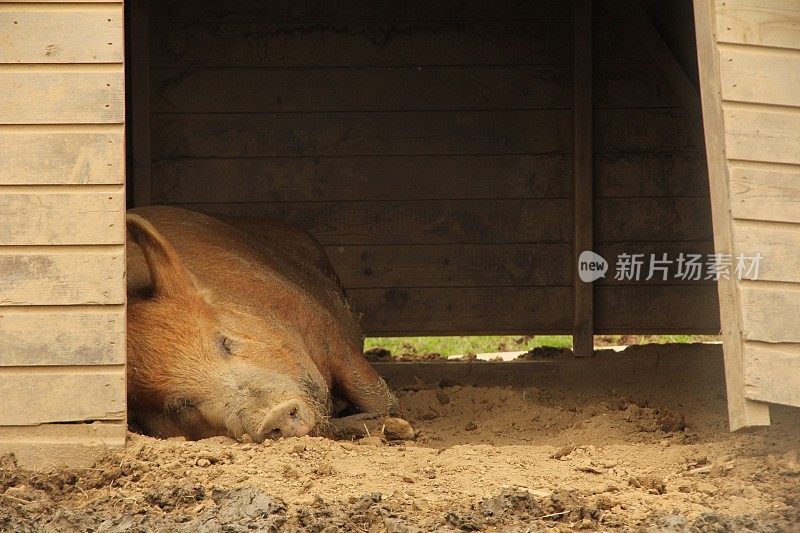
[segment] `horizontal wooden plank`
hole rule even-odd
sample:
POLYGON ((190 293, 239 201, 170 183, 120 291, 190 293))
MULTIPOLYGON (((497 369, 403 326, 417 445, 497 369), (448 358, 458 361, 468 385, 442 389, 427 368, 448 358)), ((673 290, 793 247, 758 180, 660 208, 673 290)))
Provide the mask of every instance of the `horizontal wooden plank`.
MULTIPOLYGON (((185 207, 212 214, 254 217, 271 217, 299 226, 314 235, 323 245, 403 244, 569 242, 571 221, 570 200, 562 199, 537 200, 507 199, 495 200, 324 202, 239 203, 213 204, 186 204, 185 207)), ((712 237, 708 198, 643 198, 599 199, 596 203, 595 235, 597 241, 709 241, 712 237)))
POLYGON ((572 260, 571 246, 567 243, 533 243, 529 244, 442 245, 350 246, 328 246, 326 252, 345 289, 364 288, 449 287, 524 286, 569 286, 571 282, 572 260))
POLYGON ((46 308, 0 308, 0 366, 69 365, 101 365, 125 363, 125 316, 124 307, 84 308, 74 310, 46 308))
POLYGON ((312 157, 220 159, 171 159, 155 161, 152 168, 154 201, 158 203, 276 202, 283 201, 362 200, 468 199, 515 198, 567 198, 571 195, 570 156, 566 154, 537 155, 425 156, 312 157))
POLYGON ((800 166, 762 167, 734 162, 730 164, 729 177, 731 196, 731 214, 736 218, 785 222, 800 222, 800 166))
POLYGON ((123 244, 125 240, 125 195, 123 191, 116 188, 108 192, 99 191, 66 193, 42 192, 32 189, 28 192, 5 193, 0 187, 0 217, 6 229, 0 234, 0 245, 58 245, 81 244, 123 244))
POLYGON ((594 233, 596 241, 710 241, 713 237, 711 219, 710 200, 706 197, 675 197, 673 198, 607 198, 595 202, 595 216, 594 233))
POLYGON ((83 249, 63 251, 54 246, 52 252, 7 252, 0 246, 0 306, 39 305, 121 304, 125 302, 125 266, 124 251, 121 246, 96 252, 83 249))
MULTIPOLYGON (((530 243, 524 244, 328 246, 326 252, 345 289, 366 288, 457 287, 542 286, 571 286, 573 263, 572 246, 568 243, 530 243)), ((696 284, 711 283, 705 280, 695 281, 678 279, 676 261, 679 254, 698 253, 704 256, 713 252, 713 242, 671 243, 627 243, 595 243, 594 250, 609 261, 609 271, 604 279, 596 280, 595 285, 636 284, 696 284), (644 255, 640 281, 616 280, 615 276, 617 257, 623 253, 644 255), (660 260, 665 253, 671 262, 666 279, 657 270, 648 281, 651 253, 660 260)))
POLYGON ((56 368, 49 372, 30 371, 26 369, 0 369, 0 396, 4 399, 0 405, 0 425, 14 425, 27 426, 52 422, 73 422, 97 420, 119 420, 125 418, 125 366, 101 367, 96 371, 87 372, 56 368))
POLYGON ((703 151, 702 141, 693 139, 695 129, 682 109, 601 109, 594 112, 594 155, 607 153, 654 152, 703 151))
MULTIPOLYGON (((572 38, 570 20, 513 20, 499 22, 340 23, 283 24, 252 22, 168 23, 158 22, 153 24, 151 33, 154 49, 160 52, 153 57, 153 67, 222 67, 375 66, 486 65, 534 64, 569 64, 572 38)), ((595 60, 602 63, 611 62, 648 63, 650 58, 620 20, 599 21, 593 35, 595 60)))
MULTIPOLYGON (((734 228, 736 256, 740 254, 746 257, 755 257, 757 253, 762 256, 757 273, 755 271, 746 278, 774 281, 795 282, 800 284, 800 263, 798 259, 798 243, 800 243, 800 224, 786 224, 782 223, 735 221, 734 228)), ((747 270, 752 262, 748 260, 741 270, 747 270)))
POLYGON ((124 121, 124 74, 121 67, 115 72, 6 72, 0 78, 0 93, 3 97, 0 101, 0 124, 49 124, 120 123, 124 121))
POLYGON ((13 453, 19 467, 30 469, 47 469, 67 466, 72 467, 88 467, 103 456, 124 446, 127 433, 127 423, 100 422, 80 424, 44 424, 32 426, 0 426, 0 456, 9 453, 13 453))
POLYGON ((716 17, 717 37, 718 41, 736 43, 789 48, 800 49, 800 5, 794 0, 771 0, 767 1, 739 0, 716 0, 716 17))
POLYGON ((800 107, 800 53, 787 53, 770 48, 749 47, 745 48, 739 46, 731 48, 721 47, 719 51, 720 57, 720 71, 722 96, 724 100, 800 107))
POLYGON ((56 184, 120 184, 124 183, 125 167, 124 132, 121 126, 112 126, 108 132, 82 131, 31 131, 0 128, 0 183, 11 185, 35 184, 39 185, 56 184))
POLYGON ((800 406, 800 344, 775 344, 752 342, 746 342, 744 348, 744 362, 745 396, 750 399, 796 406, 800 406))
POLYGON ((276 218, 305 229, 325 245, 390 244, 565 242, 569 240, 570 201, 565 199, 548 200, 481 200, 389 202, 339 202, 219 204, 189 204, 184 206, 211 214, 266 217, 276 218))
POLYGON ((743 325, 743 335, 746 340, 770 342, 785 342, 800 343, 800 291, 800 284, 781 284, 762 281, 746 281, 741 283, 740 292, 740 302, 743 325))
POLYGON ((0 63, 122 63, 124 56, 123 21, 123 9, 121 3, 99 9, 27 10, 21 7, 18 11, 0 11, 0 63))
MULTIPOLYGON (((229 114, 159 115, 153 116, 153 155, 157 158, 202 157, 326 156, 359 155, 416 155, 546 153, 570 151, 572 147, 570 112, 565 110, 533 110, 529 111, 447 111, 425 112, 229 114)), ((645 109, 611 109, 596 111, 596 153, 603 153, 699 150, 690 138, 686 117, 679 110, 645 109)))
POLYGON ((708 197, 709 193, 705 152, 649 153, 621 152, 612 154, 595 154, 594 160, 593 175, 595 196, 601 198, 683 196, 708 197))
POLYGON ((597 286, 594 292, 594 304, 595 330, 596 334, 622 334, 671 333, 720 334, 718 297, 716 285, 702 284, 691 285, 667 285, 657 286, 639 285, 597 286))
MULTIPOLYGON (((286 112, 385 111, 487 109, 536 109, 569 108, 572 104, 569 92, 571 74, 567 65, 490 66, 473 66, 313 68, 295 69, 276 68, 174 69, 155 69, 152 74, 153 111, 159 113, 286 112)), ((651 64, 598 65, 595 74, 595 106, 600 107, 671 107, 680 105, 660 73, 651 64)))
MULTIPOLYGON (((362 324, 367 335, 496 334, 503 333, 540 334, 568 334, 572 331, 571 287, 485 287, 479 288, 358 289, 349 290, 348 294, 358 311, 364 313, 362 324)), ((596 316, 596 331, 601 334, 689 332, 711 334, 719 331, 716 290, 712 285, 695 286, 595 287, 596 316)))
POLYGON ((422 0, 398 2, 390 0, 366 0, 331 2, 323 0, 281 0, 266 2, 259 0, 240 0, 235 3, 223 4, 214 1, 200 0, 188 3, 177 0, 164 0, 153 5, 152 18, 158 21, 240 21, 264 21, 306 23, 341 22, 378 22, 437 21, 470 20, 482 21, 491 20, 551 19, 555 18, 568 19, 572 13, 568 4, 543 0, 524 2, 497 2, 490 5, 479 0, 449 0, 433 2, 422 0))
MULTIPOLYGON (((190 203, 308 201, 529 198, 566 198, 571 196, 571 167, 569 154, 542 155, 415 156, 318 157, 203 159, 162 159, 153 162, 153 198, 156 203, 190 203)), ((680 153, 626 153, 598 155, 595 159, 595 196, 603 197, 708 196, 708 185, 705 154, 684 151, 680 153)))
POLYGON ((752 161, 761 161, 781 163, 800 164, 800 110, 792 111, 787 108, 776 108, 769 110, 729 105, 725 105, 725 130, 726 152, 729 158, 752 161))
POLYGON ((570 112, 543 110, 536 111, 407 112, 399 113, 251 114, 225 115, 221 114, 157 115, 152 118, 153 133, 152 150, 155 157, 217 157, 301 155, 401 155, 492 154, 552 152, 563 151, 570 143, 570 112))

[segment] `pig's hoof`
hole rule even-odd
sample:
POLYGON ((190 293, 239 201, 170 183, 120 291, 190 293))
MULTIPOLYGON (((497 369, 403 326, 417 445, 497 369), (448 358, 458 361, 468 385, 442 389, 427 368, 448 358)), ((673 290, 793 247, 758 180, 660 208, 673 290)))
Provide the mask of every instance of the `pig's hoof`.
POLYGON ((415 431, 409 422, 401 418, 393 417, 388 417, 383 421, 384 427, 384 435, 387 440, 412 440, 415 435, 415 431))

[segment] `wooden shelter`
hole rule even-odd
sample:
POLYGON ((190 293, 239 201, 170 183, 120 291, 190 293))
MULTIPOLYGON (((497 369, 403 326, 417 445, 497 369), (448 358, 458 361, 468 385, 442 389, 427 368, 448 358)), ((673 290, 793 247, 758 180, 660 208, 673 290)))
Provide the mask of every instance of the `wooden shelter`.
POLYGON ((768 402, 800 405, 800 5, 791 0, 593 1, 295 0, 72 2, 0 1, 0 287, 0 451, 13 450, 23 463, 85 462, 125 440, 125 339, 124 214, 126 205, 169 204, 238 217, 277 217, 307 229, 324 245, 369 335, 574 334, 577 355, 590 354, 592 333, 723 333, 732 429, 768 423, 768 402), (645 271, 638 280, 613 275, 623 254, 654 258, 714 255, 764 257, 757 276, 696 279, 645 271), (610 262, 608 274, 591 284, 580 281, 576 258, 589 249, 610 262))

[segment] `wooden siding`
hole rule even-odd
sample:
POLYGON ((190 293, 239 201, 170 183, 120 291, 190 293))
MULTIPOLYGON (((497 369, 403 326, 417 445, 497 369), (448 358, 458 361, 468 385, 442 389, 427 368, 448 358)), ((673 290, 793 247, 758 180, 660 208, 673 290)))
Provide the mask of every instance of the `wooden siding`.
POLYGON ((0 213, 5 229, 0 239, 0 419, 0 452, 15 452, 23 465, 87 464, 108 448, 125 443, 125 412, 124 141, 123 7, 121 2, 78 3, 0 2, 0 157, 0 213), (101 420, 102 424, 64 424, 101 420))
MULTIPOLYGON (((149 40, 152 54, 132 67, 150 80, 149 92, 134 102, 134 133, 135 202, 181 205, 214 214, 277 217, 308 229, 324 246, 356 307, 363 312, 367 334, 414 334, 534 332, 571 333, 573 186, 572 5, 564 2, 439 2, 383 3, 299 1, 217 3, 207 0, 188 3, 173 0, 151 3, 136 15, 149 18, 131 39, 149 40)), ((698 126, 637 36, 631 34, 617 2, 596 1, 593 26, 595 238, 600 253, 710 252, 712 235, 703 144, 694 133, 698 126)), ((713 286, 707 282, 653 281, 624 287, 612 278, 598 282, 598 332, 717 332, 719 325, 713 286)))
POLYGON ((767 401, 800 405, 799 366, 800 324, 797 311, 800 307, 800 267, 797 260, 800 253, 800 92, 798 88, 800 68, 800 3, 786 0, 755 2, 744 0, 697 0, 698 32, 709 32, 708 48, 700 49, 701 60, 718 63, 717 71, 708 70, 707 84, 718 83, 718 94, 709 93, 705 106, 719 108, 719 124, 706 124, 706 136, 715 142, 709 143, 709 164, 718 159, 721 165, 712 169, 712 179, 721 181, 726 194, 715 207, 715 226, 725 227, 730 237, 729 251, 734 255, 762 256, 759 274, 731 282, 730 292, 723 295, 723 305, 734 307, 723 328, 731 332, 731 341, 725 346, 732 428, 768 422, 767 401), (709 128, 719 129, 718 133, 709 133, 709 128))

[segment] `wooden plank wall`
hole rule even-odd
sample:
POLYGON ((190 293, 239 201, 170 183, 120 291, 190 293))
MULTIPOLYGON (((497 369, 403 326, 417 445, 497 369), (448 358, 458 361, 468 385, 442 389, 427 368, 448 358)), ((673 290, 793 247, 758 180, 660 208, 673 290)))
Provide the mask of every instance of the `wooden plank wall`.
POLYGON ((123 5, 118 2, 49 3, 0 1, 0 217, 4 228, 0 238, 0 454, 13 451, 22 465, 87 464, 110 446, 121 446, 125 439, 125 424, 124 132, 123 5))
POLYGON ((743 0, 716 1, 716 35, 725 131, 725 149, 727 157, 734 251, 748 255, 760 253, 763 257, 758 279, 741 281, 738 288, 742 333, 744 396, 753 400, 800 405, 800 240, 800 3, 789 0, 767 0, 756 3, 743 0))
MULTIPOLYGON (((149 4, 151 183, 133 185, 147 189, 152 203, 182 205, 212 213, 278 217, 307 229, 324 244, 351 298, 363 313, 367 334, 570 333, 572 328, 572 169, 573 143, 571 90, 572 42, 571 3, 559 1, 507 2, 458 1, 344 2, 242 0, 235 2, 165 0, 149 4)), ((703 145, 693 134, 689 115, 611 1, 597 1, 595 5, 593 40, 594 69, 595 237, 598 253, 712 252, 711 222, 703 145)), ((715 285, 705 282, 665 282, 627 283, 605 278, 595 286, 595 324, 597 333, 718 332, 715 285)))

